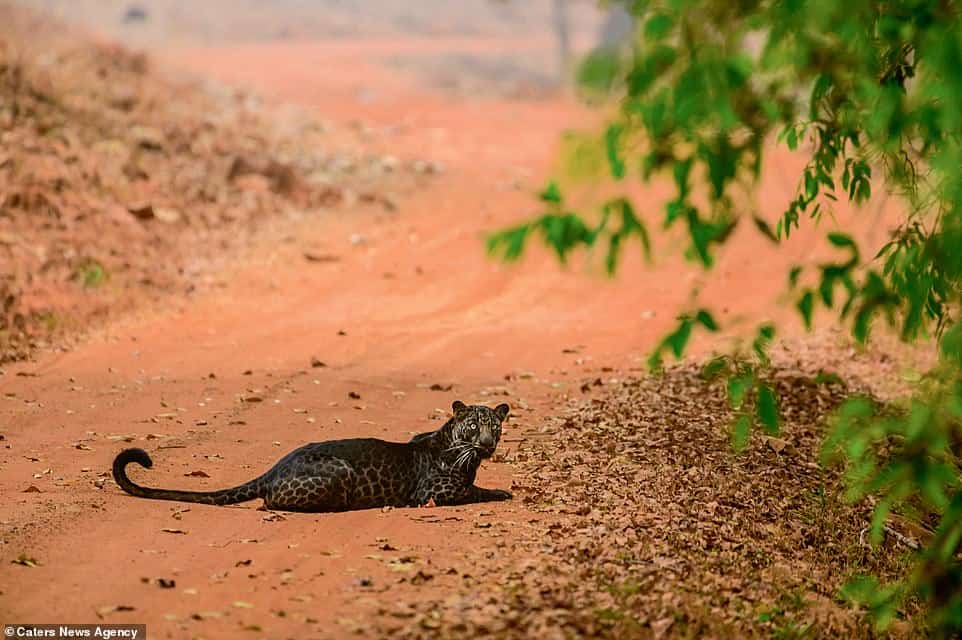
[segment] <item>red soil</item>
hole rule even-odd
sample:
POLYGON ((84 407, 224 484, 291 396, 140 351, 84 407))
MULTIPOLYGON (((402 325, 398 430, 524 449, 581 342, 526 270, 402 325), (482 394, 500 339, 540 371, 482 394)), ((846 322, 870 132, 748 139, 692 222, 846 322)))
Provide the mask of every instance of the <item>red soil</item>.
MULTIPOLYGON (((0 490, 0 620, 146 622, 153 637, 238 637, 240 628, 262 629, 250 637, 329 637, 345 635, 380 603, 436 595, 463 576, 445 573, 467 554, 510 553, 510 541, 481 535, 478 521, 524 522, 530 517, 521 501, 464 507, 285 516, 270 522, 254 503, 230 509, 167 503, 130 498, 103 476, 126 439, 152 452, 155 469, 134 472, 137 480, 156 487, 215 488, 246 480, 303 442, 362 435, 401 439, 439 424, 453 399, 513 405, 502 448, 536 435, 543 416, 551 415, 586 375, 622 376, 643 364, 647 352, 685 306, 700 271, 669 258, 646 270, 637 255, 629 255, 619 279, 611 280, 581 262, 562 271, 544 250, 535 246, 521 266, 501 266, 484 257, 483 234, 538 211, 533 194, 552 167, 560 131, 589 117, 567 101, 506 102, 434 93, 376 62, 393 43, 320 45, 302 43, 169 52, 170 63, 224 81, 247 84, 266 96, 313 106, 339 130, 356 120, 372 129, 371 150, 443 162, 445 173, 424 190, 402 200, 394 214, 372 208, 334 213, 267 232, 255 253, 226 274, 221 292, 115 323, 73 351, 9 367, 2 378, 0 490), (318 263, 303 260, 304 249, 337 256, 337 261, 318 263), (435 575, 421 586, 405 564, 435 575), (21 554, 38 561, 35 568, 10 563, 21 554), (175 579, 175 588, 160 589, 154 578, 175 579), (450 391, 431 391, 432 384, 454 385, 450 391), (399 551, 379 550, 380 537, 399 551), (416 555, 414 563, 386 561, 416 555), (312 355, 328 366, 311 368, 312 355)), ((758 233, 745 227, 698 298, 727 322, 746 312, 787 318, 794 312, 773 304, 784 287, 785 266, 808 257, 822 234, 801 234, 778 256, 758 233)), ((779 156, 758 197, 775 211, 791 195, 794 160, 779 156)), ((511 465, 491 461, 482 467, 480 485, 509 487, 511 465)), ((660 213, 654 206, 646 215, 656 228, 660 213)), ((655 192, 642 194, 641 203, 658 202, 655 192)))

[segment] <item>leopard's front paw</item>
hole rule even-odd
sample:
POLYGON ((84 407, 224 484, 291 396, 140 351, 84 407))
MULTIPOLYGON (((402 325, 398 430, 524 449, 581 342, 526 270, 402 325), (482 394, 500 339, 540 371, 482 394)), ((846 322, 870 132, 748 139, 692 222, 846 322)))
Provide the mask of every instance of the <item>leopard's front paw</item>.
POLYGON ((495 489, 491 491, 491 499, 500 501, 513 499, 513 495, 510 491, 502 490, 495 489))

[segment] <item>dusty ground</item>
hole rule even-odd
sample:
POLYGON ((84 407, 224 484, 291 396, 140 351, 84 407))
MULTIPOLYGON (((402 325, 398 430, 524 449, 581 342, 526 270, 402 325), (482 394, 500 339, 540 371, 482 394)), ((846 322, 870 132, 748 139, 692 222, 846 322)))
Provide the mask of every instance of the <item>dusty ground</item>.
MULTIPOLYGON (((486 602, 504 581, 538 575, 550 563, 577 567, 569 552, 548 545, 535 553, 531 535, 554 522, 543 500, 600 499, 589 487, 567 492, 533 479, 532 450, 577 457, 564 443, 585 446, 584 424, 564 425, 581 414, 568 400, 582 397, 582 379, 639 376, 647 352, 684 306, 700 272, 669 259, 643 270, 639 255, 630 255, 620 280, 608 281, 587 261, 561 272, 546 253, 536 249, 521 266, 504 268, 483 256, 483 233, 533 213, 532 196, 552 167, 559 133, 592 117, 562 96, 516 101, 432 90, 386 61, 396 54, 491 50, 484 38, 440 41, 296 42, 168 50, 157 53, 158 65, 252 88, 264 96, 314 109, 330 126, 330 145, 351 145, 357 155, 390 154, 407 164, 429 157, 439 175, 398 196, 392 211, 376 202, 309 216, 277 218, 259 230, 254 243, 205 276, 217 284, 192 297, 167 296, 161 308, 145 308, 99 325, 84 343, 64 353, 45 353, 3 369, 0 421, 0 620, 146 621, 153 637, 323 638, 387 633, 442 634, 459 632, 465 619, 441 611, 488 611, 502 620, 488 631, 505 633, 506 612, 531 604, 549 611, 562 607, 517 590, 511 605, 486 602), (312 515, 269 514, 250 505, 222 509, 138 500, 122 494, 107 474, 112 456, 129 442, 155 453, 155 468, 136 477, 148 485, 201 489, 224 486, 249 478, 302 442, 366 434, 399 440, 438 424, 455 399, 513 406, 499 457, 482 468, 481 485, 514 488, 517 500, 490 505, 312 515)), ((816 235, 799 234, 778 257, 751 229, 743 229, 698 298, 730 323, 746 312, 784 319, 793 313, 777 304, 785 265, 815 258, 816 235)), ((667 597, 633 628, 612 626, 620 620, 592 609, 596 628, 647 635, 689 633, 684 608, 667 597)), ((668 573, 686 571, 671 558, 689 558, 698 545, 665 537, 652 539, 655 554, 638 559, 668 573)), ((791 196, 790 158, 776 155, 758 201, 777 206, 791 196)), ((741 464, 728 458, 722 420, 700 424, 715 453, 708 468, 719 474, 741 464)), ((866 629, 821 587, 815 594, 834 622, 822 631, 866 629)), ((671 512, 671 483, 645 496, 679 519, 708 526, 705 510, 682 506, 671 512)), ((766 636, 773 628, 749 598, 741 628, 766 636)), ((864 241, 884 240, 876 212, 862 212, 864 241)), ((548 616, 517 624, 513 632, 547 631, 564 621, 548 616)), ((713 518, 751 518, 746 502, 735 501, 714 511, 713 518)), ((605 509, 572 503, 575 515, 591 525, 605 509)), ((639 466, 663 462, 657 449, 633 461, 639 466)), ((652 205, 660 199, 658 187, 639 195, 652 205)), ((599 527, 595 544, 603 548, 611 532, 599 527)), ((752 579, 771 579, 772 559, 752 579)), ((802 433, 810 457, 812 423, 802 433)), ((616 454, 623 436, 607 434, 616 454)), ((582 620, 568 630, 589 631, 582 620)), ((590 467, 589 482, 604 466, 590 467)))
MULTIPOLYGON (((376 623, 360 628, 400 638, 478 636, 521 638, 609 637, 776 637, 877 637, 860 613, 840 594, 852 576, 868 573, 890 580, 903 574, 922 530, 893 517, 894 532, 875 548, 865 541, 871 506, 847 504, 839 467, 819 462, 826 418, 849 393, 886 396, 876 379, 897 379, 901 364, 882 349, 856 353, 840 348, 838 335, 823 334, 817 340, 791 341, 775 348, 770 382, 780 395, 783 423, 777 436, 756 434, 744 452, 733 455, 727 430, 732 419, 722 383, 705 381, 698 366, 681 365, 656 376, 617 378, 609 372, 585 380, 579 397, 570 397, 555 418, 545 418, 537 437, 529 438, 508 456, 529 516, 509 524, 495 523, 488 554, 465 553, 445 596, 413 604, 406 600, 383 605, 376 623), (846 384, 816 382, 825 368, 845 374, 846 384)), ((917 603, 907 602, 889 631, 895 637, 924 634, 906 621, 916 612, 917 603)))

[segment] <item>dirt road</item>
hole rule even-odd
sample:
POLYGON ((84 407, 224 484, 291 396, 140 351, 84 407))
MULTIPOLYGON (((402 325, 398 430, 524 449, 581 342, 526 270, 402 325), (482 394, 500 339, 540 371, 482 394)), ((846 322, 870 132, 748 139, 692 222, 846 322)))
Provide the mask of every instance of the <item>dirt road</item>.
MULTIPOLYGON (((483 465, 479 484, 507 488, 511 483, 511 453, 522 439, 537 437, 538 427, 588 375, 620 376, 642 364, 647 351, 684 305, 699 273, 670 260, 646 271, 632 255, 618 281, 576 264, 563 273, 545 252, 536 249, 520 267, 502 267, 483 256, 483 233, 535 212, 533 194, 551 167, 560 131, 587 116, 564 99, 510 102, 432 92, 377 62, 391 43, 342 48, 294 43, 168 53, 170 64, 225 81, 245 84, 270 97, 312 106, 333 125, 332 144, 349 128, 370 130, 370 149, 409 159, 428 158, 443 164, 443 174, 389 212, 376 204, 288 223, 265 234, 259 248, 220 277, 225 285, 214 293, 115 323, 74 350, 9 367, 0 381, 0 532, 0 620, 145 622, 154 637, 268 637, 336 637, 348 634, 381 604, 437 595, 458 581, 472 579, 457 568, 464 556, 511 552, 510 525, 530 518, 521 501, 443 509, 405 509, 317 515, 269 514, 253 504, 223 508, 139 500, 124 495, 106 474, 113 456, 129 442, 152 451, 156 467, 135 475, 145 485, 199 489, 227 486, 251 477, 303 442, 360 435, 402 439, 440 424, 453 400, 512 404, 500 460, 483 465), (322 263, 305 261, 304 250, 331 257, 322 263)), ((771 305, 782 285, 777 267, 808 255, 816 241, 803 235, 780 258, 756 269, 765 241, 747 229, 700 298, 732 318, 748 310, 787 313, 771 305)), ((786 200, 793 185, 776 171, 760 197, 786 200)))

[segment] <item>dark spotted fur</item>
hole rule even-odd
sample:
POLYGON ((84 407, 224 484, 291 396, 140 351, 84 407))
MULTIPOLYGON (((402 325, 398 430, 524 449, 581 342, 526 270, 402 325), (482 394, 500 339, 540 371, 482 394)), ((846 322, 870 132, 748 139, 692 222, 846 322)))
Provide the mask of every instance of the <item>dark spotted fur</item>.
POLYGON ((113 476, 119 486, 130 495, 147 498, 224 505, 262 498, 268 509, 310 512, 339 511, 387 506, 419 506, 433 501, 438 506, 511 499, 510 492, 474 486, 476 472, 482 460, 493 455, 501 434, 501 425, 510 410, 507 404, 492 409, 481 406, 468 406, 457 400, 453 405, 454 416, 437 431, 420 434, 407 443, 388 442, 376 439, 347 439, 308 444, 291 452, 263 475, 237 487, 217 491, 199 492, 149 488, 132 483, 124 469, 132 461, 150 469, 152 461, 145 451, 136 448, 122 451, 113 462, 113 476))

